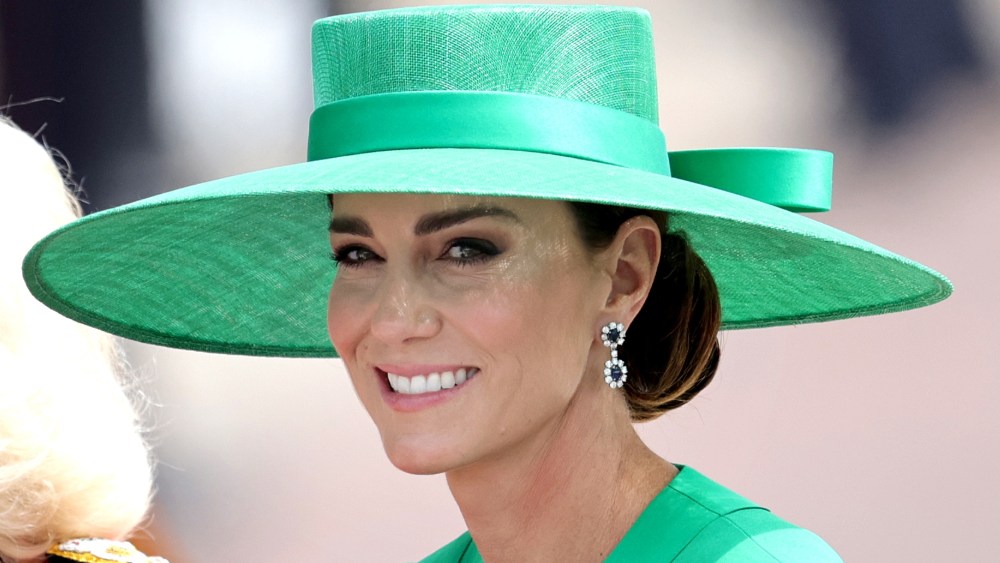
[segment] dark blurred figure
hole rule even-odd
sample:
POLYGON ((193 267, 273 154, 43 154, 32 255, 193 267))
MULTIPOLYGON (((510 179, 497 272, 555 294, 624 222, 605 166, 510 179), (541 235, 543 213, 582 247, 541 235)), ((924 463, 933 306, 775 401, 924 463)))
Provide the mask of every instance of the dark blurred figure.
POLYGON ((72 179, 83 186, 85 206, 89 211, 108 207, 152 193, 155 188, 155 146, 150 116, 144 3, 136 0, 103 0, 99 2, 54 2, 30 0, 0 0, 0 107, 8 105, 6 112, 28 132, 40 132, 38 139, 63 153, 72 167, 72 179), (33 103, 24 103, 37 98, 50 99, 33 103))
POLYGON ((939 83, 960 74, 978 76, 983 68, 983 61, 977 50, 969 30, 966 8, 962 1, 953 0, 825 0, 828 10, 835 15, 845 50, 847 70, 851 76, 865 116, 874 127, 890 127, 902 124, 912 117, 921 102, 939 83))

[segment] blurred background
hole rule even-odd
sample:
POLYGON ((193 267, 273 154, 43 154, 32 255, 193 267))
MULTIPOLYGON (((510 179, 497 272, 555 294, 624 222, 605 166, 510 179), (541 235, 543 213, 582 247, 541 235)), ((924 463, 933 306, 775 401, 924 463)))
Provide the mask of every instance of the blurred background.
MULTIPOLYGON (((736 146, 797 146, 836 152, 834 211, 815 217, 948 274, 956 286, 954 297, 929 309, 835 323, 723 333, 723 363, 714 384, 689 405, 639 429, 655 450, 673 462, 688 464, 788 519, 822 534, 848 561, 995 561, 1000 463, 1000 307, 994 291, 1000 278, 1000 238, 996 231, 1000 192, 1000 3, 989 0, 704 0, 629 2, 652 12, 659 68, 660 120, 672 149, 736 146)), ((434 2, 272 0, 47 2, 0 0, 0 108, 65 156, 92 212, 203 180, 304 160, 308 118, 312 108, 309 32, 311 21, 327 15, 434 2)), ((148 421, 160 465, 155 515, 147 541, 174 563, 249 560, 398 561, 419 559, 465 530, 443 478, 404 475, 389 464, 338 360, 276 360, 227 357, 128 343, 132 367, 155 404, 148 421)))

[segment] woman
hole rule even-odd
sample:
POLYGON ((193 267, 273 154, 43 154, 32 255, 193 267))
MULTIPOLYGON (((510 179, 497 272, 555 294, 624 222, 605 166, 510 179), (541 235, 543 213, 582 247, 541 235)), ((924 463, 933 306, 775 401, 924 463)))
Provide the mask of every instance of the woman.
POLYGON ((275 356, 341 356, 394 464, 411 473, 444 473, 470 530, 428 561, 838 560, 832 550, 812 533, 795 527, 693 471, 669 463, 646 448, 630 425, 683 405, 709 383, 718 361, 717 330, 827 320, 920 307, 946 298, 951 286, 938 273, 797 214, 829 207, 830 154, 792 149, 738 149, 668 153, 658 125, 650 21, 643 11, 622 8, 553 6, 470 6, 395 10, 335 17, 317 22, 313 30, 316 109, 310 124, 310 162, 201 184, 83 219, 41 241, 25 259, 25 280, 38 298, 64 314, 129 338, 196 350, 275 356))
POLYGON ((137 413, 118 380, 121 358, 112 337, 53 314, 34 301, 21 285, 17 270, 24 252, 43 234, 78 217, 80 209, 48 152, 31 137, 0 115, 0 152, 5 166, 0 167, 0 182, 5 204, 0 211, 4 245, 0 246, 0 320, 0 543, 0 561, 37 561, 47 553, 49 561, 121 561, 126 553, 136 562, 166 560, 145 557, 124 540, 145 518, 152 490, 152 470, 148 450, 140 434, 137 413))
MULTIPOLYGON (((719 302, 711 277, 680 235, 667 235, 662 250, 660 224, 642 211, 547 200, 437 195, 344 194, 336 196, 330 239, 339 267, 329 304, 329 332, 361 399, 378 426, 387 454, 397 467, 415 474, 444 473, 485 560, 512 561, 603 560, 655 496, 676 477, 679 470, 650 451, 639 439, 629 419, 651 419, 709 382, 718 357, 719 302), (623 323, 649 353, 626 355, 630 370, 611 365, 605 340, 617 346, 624 338, 623 323), (659 255, 671 275, 656 277, 659 255), (659 337, 674 353, 654 353, 659 337)), ((471 549, 467 536, 431 560, 457 560, 471 549)), ((702 479, 688 469, 687 481, 702 479)))

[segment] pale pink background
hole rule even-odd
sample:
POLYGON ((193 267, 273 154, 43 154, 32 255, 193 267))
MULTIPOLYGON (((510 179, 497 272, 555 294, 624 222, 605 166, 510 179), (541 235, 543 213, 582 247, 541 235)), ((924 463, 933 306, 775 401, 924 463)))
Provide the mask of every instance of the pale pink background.
MULTIPOLYGON (((816 325, 724 333, 723 363, 715 383, 688 406, 640 429, 651 446, 668 460, 691 465, 796 523, 818 531, 849 561, 995 561, 1000 502, 998 429, 1000 424, 998 173, 1000 156, 999 9, 987 0, 975 3, 978 36, 991 58, 993 83, 973 85, 958 79, 925 104, 923 119, 889 136, 870 135, 851 108, 836 46, 815 14, 793 1, 706 0, 701 2, 637 2, 653 12, 658 53, 662 124, 672 149, 726 146, 798 146, 830 149, 837 154, 834 211, 816 218, 934 267, 954 280, 955 296, 935 307, 893 315, 816 325)), ((163 463, 157 527, 183 561, 394 561, 418 559, 465 529, 441 477, 413 477, 398 472, 384 459, 376 432, 354 396, 340 362, 233 358, 133 345, 133 364, 161 405, 152 412, 158 453, 163 463)), ((153 53, 165 133, 181 184, 302 159, 309 110, 308 22, 324 14, 322 3, 200 2, 187 0, 151 6, 160 47, 153 53), (235 68, 226 50, 255 49, 255 61, 235 68)), ((352 11, 413 3, 346 2, 352 11)))

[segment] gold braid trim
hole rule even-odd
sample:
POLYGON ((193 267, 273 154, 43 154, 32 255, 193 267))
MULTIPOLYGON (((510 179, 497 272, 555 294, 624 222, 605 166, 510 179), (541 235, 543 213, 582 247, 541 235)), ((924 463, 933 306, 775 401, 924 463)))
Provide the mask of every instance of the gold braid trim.
POLYGON ((72 561, 84 563, 169 563, 166 559, 159 557, 150 557, 137 550, 131 543, 124 541, 118 541, 96 538, 81 538, 71 540, 52 546, 46 553, 64 558, 72 561))

